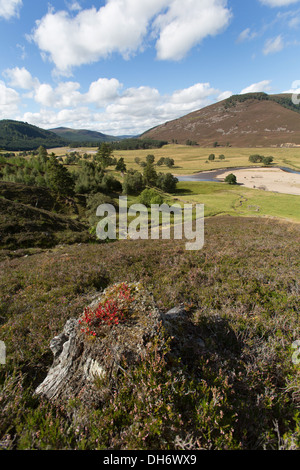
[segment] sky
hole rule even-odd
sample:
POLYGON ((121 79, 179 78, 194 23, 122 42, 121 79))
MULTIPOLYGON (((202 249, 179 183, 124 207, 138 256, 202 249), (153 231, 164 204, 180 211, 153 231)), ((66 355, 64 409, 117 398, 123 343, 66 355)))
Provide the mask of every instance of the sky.
POLYGON ((63 126, 75 129, 91 129, 111 135, 138 135, 155 126, 182 116, 236 94, 259 91, 274 94, 294 91, 300 87, 300 0, 49 0, 0 0, 0 119, 14 119, 49 129, 63 126))

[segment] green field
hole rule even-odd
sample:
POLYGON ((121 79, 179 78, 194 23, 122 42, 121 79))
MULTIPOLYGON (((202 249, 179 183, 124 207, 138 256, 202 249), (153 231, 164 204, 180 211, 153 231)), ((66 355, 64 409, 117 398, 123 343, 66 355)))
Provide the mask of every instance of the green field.
MULTIPOLYGON (((271 217, 289 220, 295 222, 300 222, 300 200, 299 196, 269 192, 257 189, 251 189, 240 186, 233 186, 223 183, 197 182, 179 182, 177 186, 178 192, 171 197, 185 203, 203 203, 205 207, 205 217, 220 215, 266 217, 271 217)), ((259 148, 255 149, 225 148, 203 148, 179 145, 167 145, 160 149, 125 151, 115 151, 114 155, 117 159, 123 157, 127 167, 143 172, 143 170, 135 161, 136 156, 145 161, 148 154, 154 154, 156 163, 161 157, 174 158, 175 165, 171 170, 165 166, 156 167, 157 172, 171 172, 176 175, 190 175, 198 172, 218 169, 254 166, 249 160, 249 156, 257 153, 264 156, 274 156, 273 166, 279 166, 289 167, 296 170, 300 170, 300 148, 259 148), (215 153, 215 161, 208 161, 208 156, 215 153), (225 160, 218 159, 223 153, 225 160)), ((53 149, 57 155, 64 155, 67 149, 53 149)), ((80 151, 88 153, 96 149, 85 148, 80 151)), ((72 171, 76 171, 76 165, 69 165, 68 168, 72 171)), ((120 173, 112 171, 115 177, 120 178, 120 173)))
POLYGON ((243 216, 264 216, 288 219, 292 221, 300 221, 300 197, 298 196, 268 192, 261 190, 251 189, 238 186, 234 186, 224 183, 190 182, 179 182, 177 185, 179 195, 178 199, 186 203, 201 203, 205 205, 205 217, 220 215, 243 216))
MULTIPOLYGON (((300 171, 300 148, 233 148, 229 147, 207 148, 196 147, 180 145, 167 145, 159 149, 135 150, 120 150, 114 151, 114 155, 117 159, 123 157, 127 166, 136 169, 141 168, 135 162, 135 158, 138 157, 142 160, 145 160, 148 154, 154 154, 156 162, 162 157, 173 158, 175 162, 174 173, 178 174, 187 175, 203 171, 225 168, 253 166, 249 160, 249 156, 257 153, 264 156, 274 156, 274 165, 279 166, 286 166, 300 171), (208 157, 211 153, 215 154, 216 159, 212 162, 208 161, 208 157), (219 160, 219 155, 225 155, 225 160, 219 160)), ((68 146, 49 150, 49 153, 53 152, 58 156, 66 155, 69 150, 68 146)), ((95 152, 97 148, 79 148, 74 150, 76 150, 83 154, 95 152)), ((169 170, 163 165, 159 171, 165 172, 169 170)))
MULTIPOLYGON (((247 149, 233 148, 205 148, 177 145, 167 145, 160 149, 127 151, 117 151, 113 153, 117 158, 124 157, 126 164, 138 170, 139 166, 135 162, 135 158, 138 157, 144 160, 148 154, 153 154, 157 162, 160 157, 166 157, 173 158, 175 162, 174 174, 187 175, 203 171, 225 168, 240 167, 248 167, 253 166, 249 160, 249 156, 253 154, 259 154, 265 156, 274 156, 274 166, 285 166, 296 170, 300 169, 300 148, 259 148, 255 149, 251 148, 247 149), (215 160, 212 162, 207 160, 210 154, 215 154, 215 160), (218 156, 223 154, 226 160, 220 160, 218 156)), ((159 171, 165 172, 169 170, 163 165, 159 171)))

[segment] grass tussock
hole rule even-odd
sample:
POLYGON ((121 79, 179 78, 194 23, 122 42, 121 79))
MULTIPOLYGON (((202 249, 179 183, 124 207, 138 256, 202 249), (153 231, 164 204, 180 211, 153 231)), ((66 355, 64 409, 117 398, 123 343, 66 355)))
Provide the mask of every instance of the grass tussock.
POLYGON ((33 251, 29 256, 2 257, 0 273, 0 339, 7 345, 7 364, 0 366, 0 447, 8 449, 235 449, 296 449, 300 447, 300 383, 299 364, 292 363, 293 343, 300 339, 299 316, 300 285, 299 226, 270 220, 225 217, 205 220, 205 245, 202 250, 187 252, 183 241, 125 241, 105 244, 61 246, 48 250, 33 251), (143 361, 129 373, 116 376, 115 387, 108 390, 106 403, 100 409, 91 409, 88 415, 84 414, 77 399, 65 405, 77 408, 77 422, 69 422, 67 408, 57 408, 33 395, 34 388, 43 380, 52 361, 49 343, 54 336, 60 333, 67 319, 80 316, 96 292, 115 282, 140 282, 152 292, 159 308, 164 312, 179 304, 185 304, 205 343, 203 353, 196 356, 186 349, 180 359, 172 357, 172 343, 162 335, 149 350, 143 361))

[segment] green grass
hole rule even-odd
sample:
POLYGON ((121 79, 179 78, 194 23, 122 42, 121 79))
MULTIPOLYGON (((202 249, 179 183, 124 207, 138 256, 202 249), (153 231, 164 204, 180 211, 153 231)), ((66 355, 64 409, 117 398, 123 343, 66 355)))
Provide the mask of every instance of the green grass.
MULTIPOLYGON (((125 151, 115 151, 114 154, 117 158, 124 157, 125 162, 128 166, 137 169, 141 169, 134 161, 137 156, 145 161, 147 154, 154 154, 156 162, 162 157, 174 158, 175 166, 172 170, 173 174, 187 175, 203 171, 223 168, 244 167, 254 166, 249 161, 249 156, 257 153, 263 156, 273 156, 275 166, 287 166, 294 169, 300 169, 300 148, 259 148, 255 149, 223 147, 217 148, 209 148, 193 147, 181 145, 167 145, 160 149, 125 151), (216 159, 212 162, 207 160, 210 154, 215 154, 216 159), (221 154, 225 155, 225 160, 218 160, 221 154)), ((166 172, 170 171, 166 166, 161 166, 158 171, 166 172)))
POLYGON ((300 222, 300 196, 282 194, 253 189, 243 187, 224 183, 196 182, 179 182, 177 185, 177 193, 175 197, 186 203, 201 203, 205 205, 205 216, 211 216, 225 214, 236 216, 258 216, 275 217, 300 222))

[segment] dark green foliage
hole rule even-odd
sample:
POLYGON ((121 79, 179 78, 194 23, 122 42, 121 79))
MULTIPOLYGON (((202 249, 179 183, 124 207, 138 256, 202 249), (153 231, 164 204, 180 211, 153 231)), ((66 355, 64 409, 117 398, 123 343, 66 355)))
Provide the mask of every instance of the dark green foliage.
POLYGON ((101 166, 104 169, 115 164, 116 164, 115 158, 114 158, 112 154, 113 150, 110 144, 106 143, 102 143, 98 150, 98 151, 95 157, 95 161, 97 161, 101 166))
POLYGON ((249 160, 250 162, 255 163, 262 163, 267 166, 268 165, 269 165, 273 162, 274 158, 271 156, 265 157, 258 154, 253 154, 255 155, 250 155, 249 160))
POLYGON ((215 155, 214 154, 210 154, 208 158, 209 161, 214 161, 215 159, 215 155))
POLYGON ((147 165, 148 163, 153 164, 155 160, 155 156, 151 154, 147 155, 146 160, 147 165))
POLYGON ((225 179, 225 182, 231 185, 233 185, 237 184, 237 180, 235 175, 231 173, 232 174, 227 175, 225 179))
POLYGON ((147 162, 145 168, 144 166, 143 175, 145 182, 145 184, 151 186, 156 186, 157 178, 157 174, 153 163, 149 162, 147 162))
POLYGON ((132 170, 129 170, 126 174, 124 178, 123 185, 123 193, 128 195, 132 195, 139 194, 145 187, 143 176, 140 172, 132 170))
POLYGON ((263 156, 262 156, 258 154, 252 154, 254 155, 250 155, 249 160, 250 162, 255 163, 261 163, 263 160, 263 156))
POLYGON ((150 188, 152 189, 146 189, 142 191, 139 198, 139 202, 147 207, 151 207, 151 204, 156 204, 160 205, 163 204, 164 200, 162 196, 154 189, 150 188))
POLYGON ((263 164, 267 166, 268 165, 269 165, 273 162, 274 158, 271 156, 267 156, 269 157, 263 157, 263 161, 262 159, 263 164))
POLYGON ((170 173, 165 174, 161 173, 160 173, 157 178, 156 182, 156 186, 165 192, 170 193, 174 193, 176 190, 176 185, 178 181, 179 180, 170 173))
POLYGON ((165 159, 166 158, 162 157, 157 161, 156 165, 157 163, 157 166, 161 166, 164 165, 165 161, 165 159))
POLYGON ((254 99, 261 101, 273 101, 286 108, 290 110, 294 111, 298 113, 300 112, 299 105, 294 104, 292 100, 292 95, 269 95, 263 92, 259 92, 255 93, 251 93, 239 95, 234 95, 227 99, 226 100, 224 105, 225 109, 236 106, 237 103, 245 102, 245 101, 254 99))
POLYGON ((48 187, 55 192, 62 195, 66 196, 70 196, 74 195, 74 191, 75 183, 74 179, 71 173, 63 165, 58 162, 55 156, 51 156, 49 160, 47 167, 46 179, 48 187))
POLYGON ((7 150, 13 150, 11 151, 38 149, 42 144, 44 147, 51 148, 63 146, 67 143, 54 133, 29 124, 27 123, 10 120, 2 120, 0 123, 0 148, 7 150))
POLYGON ((160 148, 169 143, 166 141, 147 139, 129 138, 131 139, 126 139, 111 143, 113 149, 116 150, 130 150, 145 149, 160 148))
POLYGON ((126 172, 126 165, 124 161, 124 159, 122 156, 118 161, 116 166, 116 170, 121 172, 124 173, 126 172))
POLYGON ((121 182, 117 180, 114 176, 108 173, 105 173, 102 180, 101 184, 101 188, 103 192, 110 193, 121 192, 122 190, 122 186, 121 182))

